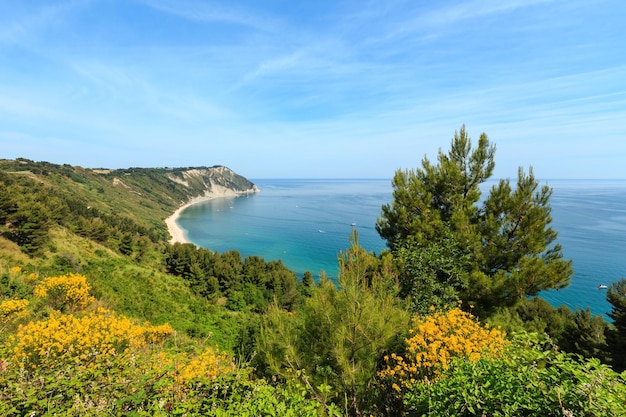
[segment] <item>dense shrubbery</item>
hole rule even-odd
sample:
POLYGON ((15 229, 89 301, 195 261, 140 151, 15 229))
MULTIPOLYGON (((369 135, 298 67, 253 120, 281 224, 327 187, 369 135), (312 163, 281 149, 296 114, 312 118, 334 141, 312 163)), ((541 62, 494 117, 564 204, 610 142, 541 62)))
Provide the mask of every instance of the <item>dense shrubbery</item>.
POLYGON ((626 397, 626 387, 624 375, 620 376, 596 359, 587 360, 560 352, 546 340, 534 334, 520 334, 505 354, 497 357, 485 355, 476 361, 469 361, 458 358, 454 359, 448 368, 437 379, 413 383, 404 397, 405 414, 419 416, 500 416, 504 417, 525 416, 533 417, 592 416, 623 416, 626 397))
POLYGON ((11 287, 27 298, 1 299, 0 414, 32 414, 96 415, 119 414, 152 415, 338 415, 342 414, 403 415, 570 415, 619 416, 626 391, 625 379, 600 362, 564 354, 546 341, 529 343, 530 333, 508 347, 500 332, 488 328, 458 308, 418 315, 410 326, 404 303, 394 295, 398 292, 390 259, 367 253, 355 243, 340 259, 341 288, 325 280, 309 288, 309 297, 291 313, 275 304, 265 316, 258 346, 252 339, 247 351, 255 353, 256 371, 213 346, 177 346, 169 325, 153 326, 102 310, 89 293, 86 277, 76 274, 43 278, 17 267, 9 269, 11 287), (87 300, 67 309, 66 299, 87 300), (55 288, 56 296, 50 298, 50 289, 55 288))
POLYGON ((503 352, 507 344, 504 333, 497 329, 490 329, 488 325, 483 326, 470 314, 463 311, 458 307, 444 312, 433 311, 431 315, 414 317, 412 326, 409 330, 409 337, 405 340, 404 353, 400 355, 393 353, 389 356, 385 356, 386 368, 378 374, 391 381, 393 390, 399 391, 416 383, 435 379, 450 368, 452 359, 459 358, 472 362, 479 360, 483 355, 498 356, 503 352))
POLYGON ((296 306, 299 296, 297 289, 297 278, 295 274, 284 266, 281 261, 272 261, 268 262, 257 256, 250 256, 243 261, 238 251, 231 251, 220 254, 203 248, 199 248, 192 244, 176 244, 165 247, 165 260, 166 270, 170 273, 184 278, 193 291, 213 302, 222 296, 226 296, 228 300, 226 306, 235 311, 250 309, 259 313, 265 311, 270 303, 276 301, 281 308, 292 310, 296 306))
MULTIPOLYGON (((139 415, 213 415, 232 416, 274 413, 297 416, 324 415, 327 408, 304 397, 301 389, 272 387, 261 381, 252 381, 250 370, 237 365, 231 356, 210 346, 185 352, 163 346, 166 339, 173 336, 174 330, 167 324, 156 326, 141 324, 96 306, 84 276, 73 274, 68 276, 48 277, 34 284, 33 301, 5 299, 0 303, 0 414, 5 415, 139 415), (48 312, 48 317, 19 324, 36 312, 27 310, 30 304, 43 306, 48 312), (58 309, 67 307, 68 300, 72 301, 71 313, 63 313, 58 309)), ((12 273, 19 274, 21 268, 15 268, 12 273)))
MULTIPOLYGON (((254 256, 243 259, 236 250, 220 254, 188 244, 167 245, 162 219, 204 183, 202 178, 187 179, 183 170, 143 169, 97 173, 80 168, 21 160, 0 162, 10 170, 0 174, 0 415, 110 415, 323 416, 327 415, 504 416, 621 416, 626 398, 626 375, 614 372, 623 370, 626 341, 626 279, 612 285, 607 293, 613 307, 610 324, 584 310, 555 309, 539 298, 527 298, 541 289, 564 285, 571 273, 569 262, 562 260, 550 225, 549 190, 521 171, 517 190, 502 181, 479 208, 478 184, 491 174, 493 150, 484 136, 474 153, 463 129, 455 138, 450 154, 439 154, 439 166, 424 160, 423 170, 396 173, 394 203, 386 207, 378 227, 391 249, 377 256, 360 247, 355 233, 350 248, 339 256, 339 286, 322 277, 316 284, 308 272, 301 281, 279 261, 269 262, 254 256), (123 175, 124 186, 111 184, 123 175)), ((223 185, 245 186, 237 176, 222 177, 223 185)))
POLYGON ((273 387, 264 382, 252 379, 249 370, 239 367, 226 355, 208 348, 199 354, 181 353, 171 353, 147 349, 135 351, 131 354, 113 355, 106 360, 94 363, 88 360, 68 362, 59 361, 41 366, 28 372, 5 361, 0 371, 0 415, 44 415, 97 416, 110 415, 169 416, 173 415, 196 416, 216 415, 221 416, 251 416, 264 415, 299 416, 326 416, 326 409, 316 402, 306 398, 300 387, 273 387))
MULTIPOLYGON (((63 313, 41 288, 56 287, 58 299, 66 299, 78 288, 86 288, 85 276, 38 278, 28 274, 32 299, 5 299, 0 302, 0 415, 39 415, 213 415, 224 416, 257 415, 316 416, 367 413, 374 415, 442 415, 559 416, 565 415, 620 416, 626 396, 626 375, 620 376, 601 362, 559 352, 550 340, 524 332, 508 343, 501 332, 480 324, 475 318, 457 308, 416 317, 410 327, 394 293, 396 286, 389 286, 385 260, 367 254, 354 243, 341 262, 341 289, 337 289, 327 280, 311 288, 311 296, 304 307, 291 314, 274 305, 264 324, 258 350, 266 377, 279 377, 278 385, 269 384, 227 353, 210 346, 189 347, 183 350, 166 341, 175 335, 171 326, 142 324, 98 307, 88 292, 77 298, 91 302, 76 304, 71 313, 63 313), (38 318, 37 308, 48 312, 46 317, 38 318), (396 337, 406 335, 404 345, 396 337), (71 283, 54 287, 56 282, 71 283)), ((19 268, 12 268, 11 275, 22 274, 19 268)))

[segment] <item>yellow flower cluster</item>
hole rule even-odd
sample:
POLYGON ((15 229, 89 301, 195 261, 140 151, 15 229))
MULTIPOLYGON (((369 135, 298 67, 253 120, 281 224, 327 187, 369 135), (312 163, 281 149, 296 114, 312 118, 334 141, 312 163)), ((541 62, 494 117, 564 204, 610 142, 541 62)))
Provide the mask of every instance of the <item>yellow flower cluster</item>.
POLYGON ((80 362, 90 362, 116 355, 130 352, 134 352, 150 343, 162 342, 165 338, 174 332, 170 325, 155 326, 146 326, 136 324, 126 317, 118 316, 104 309, 99 309, 81 317, 53 312, 47 320, 33 322, 20 326, 16 334, 9 337, 7 346, 11 356, 8 361, 23 364, 25 368, 33 369, 40 365, 53 363, 60 361, 76 360, 80 362))
POLYGON ((164 352, 160 353, 161 357, 159 363, 160 368, 170 369, 171 374, 174 380, 180 384, 187 384, 199 379, 213 379, 221 375, 234 371, 236 368, 234 361, 225 353, 221 352, 217 349, 209 347, 197 355, 171 355, 164 352))
POLYGON ((21 273, 22 269, 22 268, 18 266, 14 266, 9 269, 9 272, 13 274, 17 274, 21 273))
POLYGON ((70 311, 76 311, 84 308, 95 299, 89 295, 90 287, 85 276, 78 274, 71 273, 66 275, 45 278, 40 284, 35 287, 34 292, 35 296, 48 299, 54 308, 59 309, 66 307, 70 311))
POLYGON ((448 369, 452 357, 462 357, 475 362, 484 354, 497 355, 505 350, 507 343, 504 332, 496 329, 490 329, 488 325, 483 326, 470 314, 456 308, 442 313, 438 312, 426 317, 418 317, 414 319, 413 326, 409 331, 411 336, 405 340, 406 346, 406 353, 404 357, 395 354, 385 357, 388 366, 378 374, 383 377, 389 377, 396 381, 392 384, 392 388, 399 392, 402 386, 406 387, 416 382, 435 377, 443 370, 448 369))
POLYGON ((143 326, 144 336, 145 339, 148 344, 159 344, 163 343, 166 339, 174 333, 174 329, 168 323, 164 323, 166 324, 155 326, 148 326, 150 325, 143 326))
POLYGON ((31 272, 26 278, 27 281, 33 282, 39 279, 39 274, 35 272, 31 272))
POLYGON ((160 375, 160 385, 163 390, 168 392, 175 401, 185 401, 186 396, 195 389, 196 384, 206 385, 210 381, 220 376, 236 372, 237 366, 231 356, 216 349, 209 347, 198 354, 182 353, 176 353, 161 351, 152 356, 151 367, 145 372, 151 372, 160 375))
POLYGON ((26 316, 28 313, 27 308, 29 304, 29 301, 25 299, 21 299, 17 300, 5 300, 0 303, 0 324, 4 324, 14 319, 26 316))

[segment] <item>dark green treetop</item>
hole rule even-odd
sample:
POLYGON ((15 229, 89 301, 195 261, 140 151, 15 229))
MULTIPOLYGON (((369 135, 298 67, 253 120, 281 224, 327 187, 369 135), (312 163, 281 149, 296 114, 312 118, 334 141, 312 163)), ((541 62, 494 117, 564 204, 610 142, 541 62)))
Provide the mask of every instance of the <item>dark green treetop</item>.
POLYGON ((612 305, 611 312, 607 314, 613 321, 613 326, 609 336, 611 343, 613 352, 613 368, 619 372, 626 370, 626 281, 624 277, 609 286, 607 293, 607 301, 612 305))
POLYGON ((517 181, 502 180, 492 187, 488 195, 481 199, 481 186, 491 177, 494 167, 495 146, 491 144, 486 134, 482 133, 475 149, 463 125, 454 135, 449 152, 439 151, 437 164, 433 164, 425 156, 421 169, 397 171, 393 179, 393 202, 384 206, 375 228, 402 265, 409 264, 411 268, 403 273, 402 293, 413 298, 420 308, 437 300, 423 298, 422 294, 433 291, 418 287, 423 283, 434 280, 443 286, 439 290, 445 300, 454 300, 452 294, 477 305, 479 312, 499 306, 513 305, 528 295, 534 295, 542 290, 566 287, 572 274, 571 261, 563 260, 560 245, 554 243, 557 233, 549 226, 552 220, 549 202, 552 190, 546 186, 540 187, 531 168, 527 175, 520 167, 517 181))

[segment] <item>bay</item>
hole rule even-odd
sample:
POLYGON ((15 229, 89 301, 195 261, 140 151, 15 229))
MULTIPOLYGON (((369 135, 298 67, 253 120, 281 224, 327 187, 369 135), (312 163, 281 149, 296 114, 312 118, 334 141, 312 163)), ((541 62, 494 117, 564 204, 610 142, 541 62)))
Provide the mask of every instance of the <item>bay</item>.
MULTIPOLYGON (((262 190, 256 194, 239 197, 224 197, 193 205, 183 211, 177 222, 193 244, 219 252, 238 250, 244 258, 255 254, 267 260, 280 260, 300 276, 307 270, 317 277, 323 271, 332 279, 336 278, 338 271, 337 259, 339 252, 348 248, 351 229, 356 229, 360 246, 379 254, 386 246, 375 230, 376 219, 380 214, 382 205, 392 201, 391 181, 387 179, 261 179, 252 181, 262 190)), ((555 306, 565 304, 573 310, 589 308, 593 314, 607 314, 611 306, 606 300, 606 290, 599 290, 598 285, 608 285, 626 275, 626 180, 601 181, 597 180, 544 180, 539 183, 549 185, 553 190, 551 201, 553 222, 552 226, 559 234, 557 241, 562 245, 564 257, 572 260, 575 273, 568 288, 557 291, 546 291, 539 294, 555 306)), ((494 183, 485 183, 485 192, 494 183)))
POLYGON ((261 191, 255 194, 239 197, 225 197, 193 205, 184 210, 178 219, 178 224, 184 230, 188 240, 199 246, 220 252, 236 249, 244 256, 257 255, 269 260, 282 260, 285 265, 300 276, 307 270, 317 278, 322 270, 331 278, 336 278, 338 271, 337 258, 339 251, 348 248, 352 227, 356 228, 360 245, 378 254, 386 246, 375 230, 376 219, 380 212, 381 205, 391 199, 391 180, 323 180, 263 179, 253 181, 261 191))

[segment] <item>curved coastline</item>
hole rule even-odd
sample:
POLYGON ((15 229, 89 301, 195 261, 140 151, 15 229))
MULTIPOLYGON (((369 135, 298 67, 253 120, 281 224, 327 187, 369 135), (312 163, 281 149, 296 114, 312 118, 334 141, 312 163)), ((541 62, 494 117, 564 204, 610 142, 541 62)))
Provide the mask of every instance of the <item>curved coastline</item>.
POLYGON ((177 221, 182 211, 192 205, 208 201, 216 198, 233 197, 259 192, 258 187, 244 191, 238 191, 224 187, 214 185, 212 190, 201 196, 194 197, 177 209, 172 215, 165 219, 168 231, 171 237, 168 243, 192 243, 188 239, 183 229, 179 226, 177 221))

